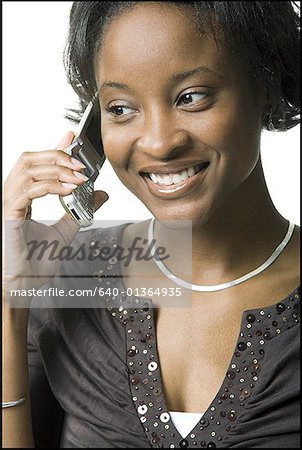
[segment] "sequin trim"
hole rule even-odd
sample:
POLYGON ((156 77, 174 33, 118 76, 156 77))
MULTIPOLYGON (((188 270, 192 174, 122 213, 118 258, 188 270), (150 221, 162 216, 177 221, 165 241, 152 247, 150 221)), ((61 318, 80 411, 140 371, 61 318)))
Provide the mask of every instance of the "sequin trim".
MULTIPOLYGON (((270 340, 299 323, 299 311, 300 289, 296 289, 294 293, 278 304, 260 309, 245 311, 242 317, 241 328, 231 361, 220 389, 213 401, 199 422, 184 440, 174 425, 165 402, 156 341, 154 312, 151 299, 122 296, 118 298, 106 298, 107 311, 124 326, 127 345, 126 360, 129 376, 129 384, 132 398, 138 417, 152 446, 156 448, 179 448, 198 447, 215 448, 221 446, 224 438, 232 430, 243 406, 247 404, 255 386, 261 376, 262 361, 265 356, 266 345, 270 340)), ((98 282, 103 283, 107 286, 121 286, 121 281, 118 272, 117 261, 112 259, 105 268, 96 268, 94 263, 92 268, 96 274, 102 275, 110 270, 110 278, 96 275, 98 282)), ((103 243, 116 245, 115 237, 103 237, 103 243)))

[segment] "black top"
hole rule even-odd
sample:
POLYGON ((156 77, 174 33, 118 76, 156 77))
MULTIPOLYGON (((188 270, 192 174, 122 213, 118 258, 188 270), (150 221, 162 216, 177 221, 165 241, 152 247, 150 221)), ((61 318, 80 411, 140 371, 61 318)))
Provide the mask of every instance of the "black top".
MULTIPOLYGON (((74 307, 74 298, 53 296, 33 298, 30 315, 28 344, 34 437, 39 448, 202 448, 299 448, 299 307, 300 291, 298 287, 294 292, 278 302, 272 298, 272 306, 246 311, 242 315, 241 329, 228 370, 219 391, 200 421, 184 440, 173 424, 166 406, 157 349, 154 312, 151 299, 124 295, 82 298, 83 302, 74 307)), ((79 289, 77 278, 70 278, 71 274, 81 273, 81 289, 99 287, 117 287, 121 293, 125 287, 119 275, 119 262, 113 257, 108 261, 80 261, 60 270, 60 277, 55 278, 49 286, 62 288, 62 282, 79 289)), ((85 231, 78 234, 77 239, 92 246, 99 242, 115 247, 120 239, 125 224, 115 227, 85 231)))

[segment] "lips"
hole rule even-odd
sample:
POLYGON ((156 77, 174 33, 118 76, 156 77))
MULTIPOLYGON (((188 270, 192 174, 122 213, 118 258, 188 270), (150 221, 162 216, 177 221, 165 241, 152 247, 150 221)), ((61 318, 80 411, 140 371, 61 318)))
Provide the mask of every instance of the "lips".
POLYGON ((184 169, 177 172, 163 173, 165 174, 159 173, 153 173, 145 174, 155 183, 161 185, 173 185, 178 184, 187 179, 192 177, 201 170, 207 167, 210 164, 207 162, 192 166, 187 169, 184 169))
POLYGON ((205 161, 198 164, 188 165, 184 168, 177 170, 177 168, 168 168, 164 169, 161 167, 152 169, 147 172, 140 172, 150 192, 155 195, 164 198, 175 198, 183 195, 189 192, 200 184, 207 173, 210 163, 209 161, 205 161))

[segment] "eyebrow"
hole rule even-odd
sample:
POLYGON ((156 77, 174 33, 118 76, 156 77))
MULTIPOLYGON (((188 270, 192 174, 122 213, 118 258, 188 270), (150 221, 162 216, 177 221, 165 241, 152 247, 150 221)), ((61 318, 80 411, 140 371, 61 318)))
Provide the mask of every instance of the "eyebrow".
MULTIPOLYGON (((170 79, 170 81, 175 82, 179 82, 193 75, 200 73, 205 73, 214 74, 215 72, 211 69, 205 66, 200 66, 190 70, 173 75, 170 79)), ((126 84, 108 80, 103 83, 102 84, 99 89, 99 93, 105 87, 110 87, 125 90, 130 90, 130 87, 126 84)))
POLYGON ((178 82, 184 80, 184 79, 196 74, 201 73, 207 73, 214 74, 215 72, 211 69, 205 66, 200 66, 190 70, 176 74, 171 77, 171 81, 176 82, 178 82))
POLYGON ((119 89, 128 90, 130 89, 129 86, 123 83, 120 83, 108 80, 110 81, 103 82, 99 89, 99 93, 104 87, 110 87, 119 89))

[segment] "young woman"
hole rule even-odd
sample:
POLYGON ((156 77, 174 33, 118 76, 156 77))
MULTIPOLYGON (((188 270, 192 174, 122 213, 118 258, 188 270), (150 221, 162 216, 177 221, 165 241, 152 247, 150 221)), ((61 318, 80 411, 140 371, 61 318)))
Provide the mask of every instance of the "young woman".
MULTIPOLYGON (((83 109, 98 92, 96 106, 101 112, 100 132, 106 156, 121 180, 148 208, 157 220, 78 233, 79 244, 89 244, 95 258, 74 260, 61 266, 55 260, 47 267, 37 260, 26 260, 28 238, 57 240, 60 249, 72 242, 79 227, 66 217, 53 227, 45 227, 29 219, 32 200, 50 193, 66 195, 84 182, 81 166, 63 151, 73 140, 69 133, 55 150, 23 154, 6 181, 4 203, 7 223, 8 267, 11 260, 18 261, 7 281, 7 288, 28 287, 24 273, 41 277, 30 286, 41 286, 43 277, 50 278, 60 270, 61 277, 48 281, 49 292, 42 300, 34 298, 30 309, 4 307, 4 447, 185 448, 190 447, 299 448, 299 338, 298 302, 299 298, 299 228, 281 216, 274 206, 265 183, 260 154, 260 136, 263 129, 284 131, 299 123, 298 19, 290 2, 74 2, 70 17, 70 29, 66 57, 68 78, 79 96, 83 109), (65 303, 50 290, 79 273, 82 287, 105 287, 109 293, 88 307, 65 303), (159 268, 154 258, 144 265, 135 257, 128 266, 113 254, 116 248, 130 249, 135 236, 143 236, 168 250, 169 256, 159 268), (178 305, 176 288, 168 304, 163 292, 155 298, 156 281, 181 288, 181 296, 190 302, 178 305), (190 224, 191 247, 188 252, 182 238, 186 235, 178 221, 190 224), (99 242, 112 250, 109 261, 99 259, 99 242), (26 338, 28 342, 29 380, 26 353, 26 338)), ((96 209, 108 198, 105 192, 98 192, 96 199, 96 209)))

